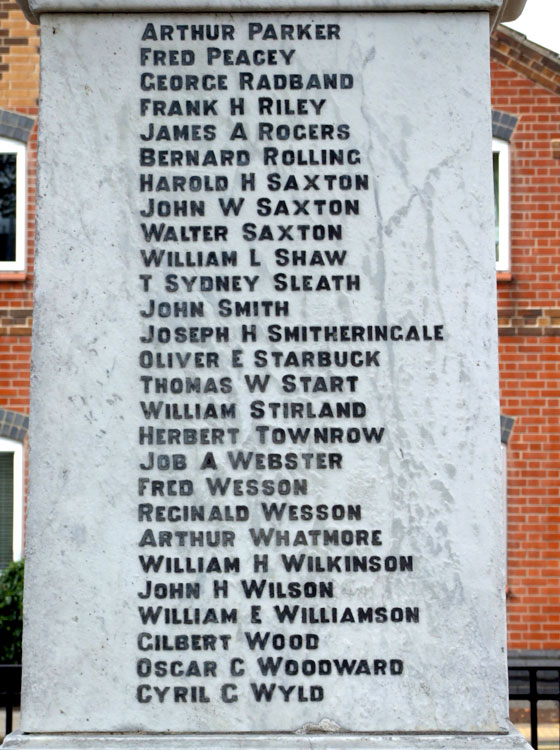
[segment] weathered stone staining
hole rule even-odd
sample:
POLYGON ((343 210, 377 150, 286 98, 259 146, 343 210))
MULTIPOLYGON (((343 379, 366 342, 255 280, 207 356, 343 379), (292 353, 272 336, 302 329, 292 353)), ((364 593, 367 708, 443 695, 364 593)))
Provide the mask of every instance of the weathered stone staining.
POLYGON ((507 729, 502 697, 501 533, 494 433, 495 360, 490 179, 484 180, 488 129, 485 50, 489 18, 479 8, 463 13, 296 13, 153 13, 48 15, 43 18, 44 102, 57 102, 42 115, 43 181, 40 240, 49 251, 38 253, 36 372, 45 389, 33 406, 43 431, 63 414, 66 434, 36 438, 31 500, 49 487, 49 523, 41 510, 30 521, 30 643, 54 644, 29 656, 22 726, 25 732, 100 733, 111 750, 116 738, 167 733, 166 741, 189 744, 184 734, 196 734, 202 746, 241 750, 249 733, 262 748, 330 747, 336 738, 296 733, 326 721, 363 739, 343 741, 373 747, 376 733, 422 733, 426 742, 438 734, 500 738, 507 729), (59 583, 56 606, 41 567, 59 583), (69 169, 77 153, 90 153, 80 169, 69 169), (64 641, 66 670, 59 669, 58 642, 64 641), (98 201, 81 205, 86 185, 98 201), (467 701, 450 700, 459 683, 467 701), (65 228, 53 218, 71 216, 65 228))

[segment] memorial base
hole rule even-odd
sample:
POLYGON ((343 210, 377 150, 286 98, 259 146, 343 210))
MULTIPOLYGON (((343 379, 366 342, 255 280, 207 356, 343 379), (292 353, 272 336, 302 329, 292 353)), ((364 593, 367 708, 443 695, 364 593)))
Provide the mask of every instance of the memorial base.
POLYGON ((1 750, 149 750, 223 750, 316 750, 529 750, 530 746, 520 733, 512 726, 508 734, 371 734, 345 733, 333 731, 312 731, 290 734, 127 734, 109 733, 25 734, 17 731, 7 736, 1 750))

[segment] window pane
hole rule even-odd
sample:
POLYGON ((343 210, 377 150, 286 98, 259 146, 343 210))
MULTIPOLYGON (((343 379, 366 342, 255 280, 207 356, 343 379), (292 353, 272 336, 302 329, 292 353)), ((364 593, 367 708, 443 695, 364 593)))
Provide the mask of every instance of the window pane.
POLYGON ((509 705, 509 717, 511 721, 525 738, 529 743, 531 739, 530 716, 530 705, 529 701, 523 700, 510 700, 509 705))
POLYGON ((559 750, 559 707, 558 702, 552 701, 540 700, 537 705, 538 707, 538 736, 539 748, 550 750, 559 750))
POLYGON ((0 454, 0 570, 13 560, 13 462, 14 454, 12 453, 4 452, 0 454))
POLYGON ((16 256, 16 171, 17 155, 13 153, 0 154, 0 261, 14 261, 16 256))

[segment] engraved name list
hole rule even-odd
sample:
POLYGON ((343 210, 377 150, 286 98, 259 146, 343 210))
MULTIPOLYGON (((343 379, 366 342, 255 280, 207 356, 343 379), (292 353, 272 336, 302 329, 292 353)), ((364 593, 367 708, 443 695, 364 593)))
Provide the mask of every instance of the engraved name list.
POLYGON ((377 231, 377 155, 367 135, 372 124, 362 105, 368 97, 365 56, 355 50, 346 17, 329 23, 298 15, 283 19, 239 17, 170 17, 166 23, 148 20, 138 29, 138 169, 131 187, 137 198, 138 365, 137 501, 130 511, 138 521, 136 702, 148 706, 185 705, 185 711, 268 712, 280 703, 336 705, 338 689, 392 691, 411 667, 410 648, 426 613, 417 577, 422 565, 422 539, 407 534, 406 486, 392 487, 392 465, 404 458, 406 427, 392 394, 400 378, 415 378, 399 361, 403 351, 421 368, 447 340, 444 323, 420 307, 387 315, 385 295, 391 295, 391 283, 382 283, 385 249, 377 231))

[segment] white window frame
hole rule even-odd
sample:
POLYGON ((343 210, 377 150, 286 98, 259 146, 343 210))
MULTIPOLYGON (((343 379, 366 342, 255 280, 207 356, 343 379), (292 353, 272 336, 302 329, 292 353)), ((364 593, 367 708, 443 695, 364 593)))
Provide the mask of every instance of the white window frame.
POLYGON ((27 178, 26 145, 19 141, 0 137, 0 153, 16 153, 16 236, 15 261, 0 261, 0 273, 25 271, 26 263, 26 233, 27 195, 27 178))
POLYGON ((14 560, 21 560, 23 555, 23 449, 23 444, 17 441, 6 438, 0 438, 0 453, 13 453, 13 534, 12 543, 14 560))
POLYGON ((494 138, 492 141, 492 150, 493 154, 498 154, 498 185, 499 189, 498 204, 499 215, 498 242, 499 251, 496 266, 497 271, 510 271, 510 165, 509 142, 494 138))

